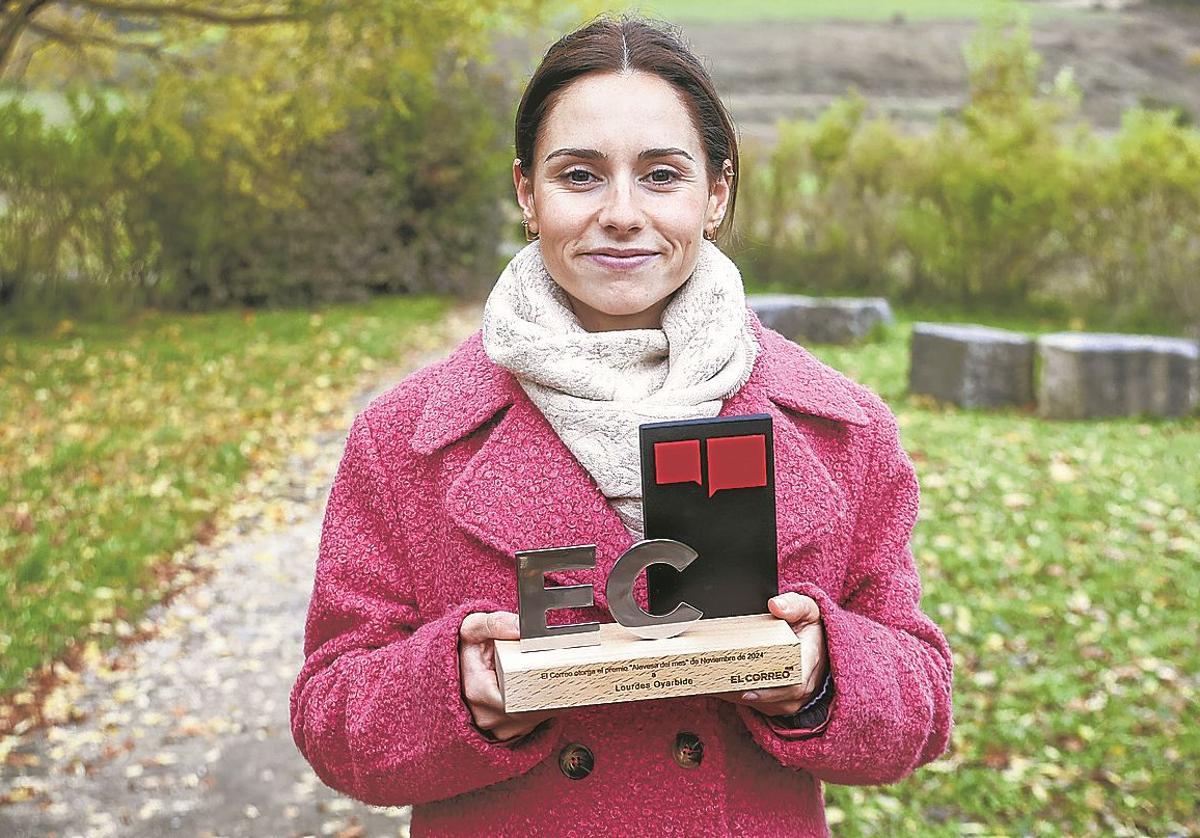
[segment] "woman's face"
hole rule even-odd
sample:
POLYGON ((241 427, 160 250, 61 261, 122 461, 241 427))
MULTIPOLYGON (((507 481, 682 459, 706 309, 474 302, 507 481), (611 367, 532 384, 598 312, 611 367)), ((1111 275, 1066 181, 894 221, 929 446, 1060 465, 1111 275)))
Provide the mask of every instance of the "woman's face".
POLYGON ((588 331, 661 327, 661 315, 672 294, 689 278, 695 268, 704 231, 714 231, 724 214, 730 190, 731 163, 725 160, 726 176, 710 187, 700 137, 680 96, 669 83, 652 74, 602 72, 582 76, 563 89, 545 117, 527 178, 522 174, 519 160, 513 163, 517 196, 531 231, 539 233, 543 258, 553 279, 568 295, 577 318, 588 331))

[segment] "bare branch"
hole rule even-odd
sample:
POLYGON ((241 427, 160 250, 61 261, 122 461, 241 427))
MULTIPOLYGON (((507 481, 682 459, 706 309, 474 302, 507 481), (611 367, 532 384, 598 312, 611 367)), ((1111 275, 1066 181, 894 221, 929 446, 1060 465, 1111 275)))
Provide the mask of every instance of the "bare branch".
POLYGON ((22 32, 38 11, 54 0, 17 0, 15 10, 6 10, 0 20, 0 73, 2 73, 22 32))
POLYGON ((239 25, 259 25, 273 23, 298 22, 305 19, 304 15, 279 12, 264 12, 253 14, 237 14, 218 9, 180 4, 129 2, 111 2, 107 0, 65 0, 70 4, 94 10, 117 14, 152 16, 179 17, 216 24, 239 25))
POLYGON ((22 26, 25 21, 31 18, 37 11, 55 0, 14 0, 14 2, 5 2, 0 10, 3 15, 0 19, 5 30, 22 26), (10 9, 9 6, 15 7, 10 9))
POLYGON ((10 58, 11 64, 6 68, 0 69, 0 75, 6 70, 10 70, 14 78, 21 78, 25 77, 34 61, 43 51, 54 46, 54 42, 48 39, 34 39, 34 43, 28 46, 21 44, 21 48, 15 50, 10 58))
POLYGON ((75 29, 57 29, 38 23, 29 23, 27 29, 45 39, 79 49, 89 46, 104 47, 116 50, 141 53, 153 59, 182 68, 187 68, 191 66, 189 62, 154 45, 121 39, 75 29))
POLYGON ((11 14, 15 18, 27 18, 32 16, 38 9, 55 0, 7 0, 0 5, 0 11, 6 16, 11 14))

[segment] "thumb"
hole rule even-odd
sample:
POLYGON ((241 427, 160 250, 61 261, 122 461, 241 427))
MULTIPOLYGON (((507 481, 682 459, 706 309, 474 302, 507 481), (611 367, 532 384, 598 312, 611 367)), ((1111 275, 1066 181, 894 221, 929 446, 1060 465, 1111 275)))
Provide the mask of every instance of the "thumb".
POLYGON ((487 636, 494 639, 515 640, 519 639, 519 625, 517 615, 511 612, 498 611, 488 613, 486 627, 487 636))
POLYGON ((815 600, 810 597, 794 592, 787 592, 771 598, 768 602, 769 610, 773 615, 790 623, 814 623, 819 621, 821 617, 819 607, 815 600))
POLYGON ((519 630, 516 613, 499 611, 497 612, 473 612, 465 618, 460 628, 460 635, 463 641, 470 643, 482 643, 491 639, 510 639, 514 640, 519 638, 519 630))

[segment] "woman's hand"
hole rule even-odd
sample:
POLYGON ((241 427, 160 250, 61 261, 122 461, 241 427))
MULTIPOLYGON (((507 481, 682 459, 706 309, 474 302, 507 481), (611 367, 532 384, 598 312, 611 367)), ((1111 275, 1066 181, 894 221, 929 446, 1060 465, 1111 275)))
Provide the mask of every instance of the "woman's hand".
POLYGON ((772 598, 768 602, 769 611, 775 616, 788 622, 801 642, 803 659, 816 661, 804 683, 790 686, 713 694, 729 702, 748 705, 768 716, 792 715, 807 703, 824 681, 829 666, 819 605, 811 598, 791 591, 772 598))
POLYGON ((460 626, 458 651, 459 655, 460 680, 465 701, 476 726, 497 740, 515 739, 531 731, 541 722, 555 716, 557 712, 531 711, 509 714, 504 713, 502 698, 495 669, 495 639, 519 640, 519 627, 517 615, 511 612, 498 611, 485 613, 479 612, 468 614, 460 626))

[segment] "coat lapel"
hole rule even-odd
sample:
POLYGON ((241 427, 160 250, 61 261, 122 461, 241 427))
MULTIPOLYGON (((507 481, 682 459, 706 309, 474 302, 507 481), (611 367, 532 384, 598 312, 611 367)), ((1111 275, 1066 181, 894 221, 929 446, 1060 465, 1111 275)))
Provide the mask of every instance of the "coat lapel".
MULTIPOLYGON (((607 608, 603 582, 616 559, 634 543, 592 477, 575 458, 509 371, 495 365, 485 354, 478 331, 443 363, 411 440, 415 451, 426 455, 469 434, 508 407, 488 437, 451 482, 444 498, 444 507, 457 526, 514 561, 516 551, 595 543, 598 562, 594 570, 561 572, 547 576, 550 585, 593 583, 596 606, 607 608)), ((762 348, 748 382, 722 406, 721 417, 763 412, 773 417, 778 541, 781 562, 822 534, 846 511, 846 497, 818 457, 806 435, 780 408, 846 424, 864 424, 868 421, 839 374, 819 364, 808 352, 763 327, 751 312, 751 323, 762 348)))
POLYGON ((484 353, 480 331, 475 333, 445 362, 415 430, 412 444, 417 452, 429 454, 479 428, 503 408, 509 408, 446 490, 443 506, 458 527, 508 557, 514 564, 517 551, 595 543, 597 559, 594 570, 570 571, 547 574, 548 585, 593 583, 596 606, 607 608, 603 582, 616 559, 635 542, 601 491, 509 371, 494 364, 484 353))
POLYGON ((634 542, 588 472, 582 467, 533 403, 522 393, 469 463, 451 485, 446 497, 446 508, 458 525, 514 560, 517 551, 588 544, 596 544, 596 569, 548 574, 552 585, 593 583, 595 604, 606 608, 603 582, 616 559, 634 542))

